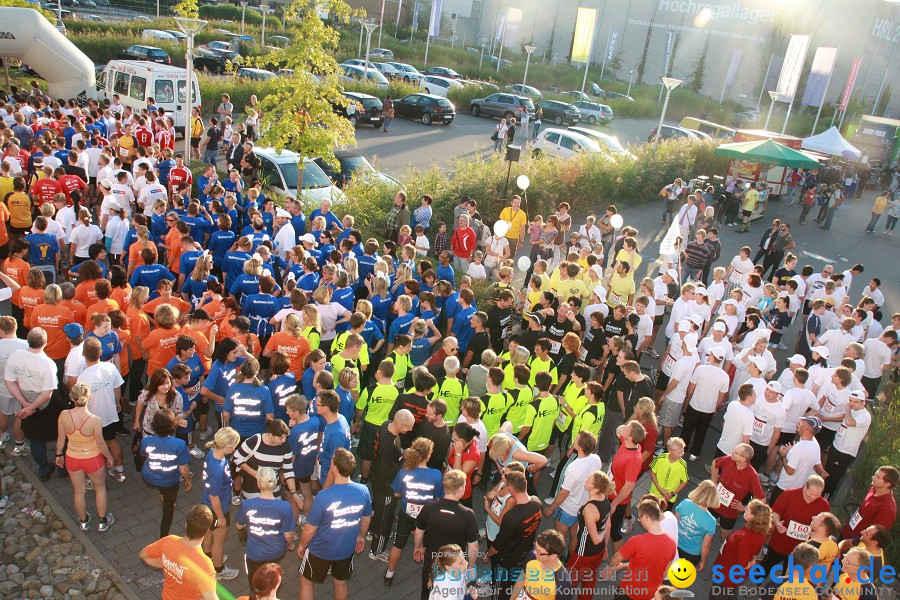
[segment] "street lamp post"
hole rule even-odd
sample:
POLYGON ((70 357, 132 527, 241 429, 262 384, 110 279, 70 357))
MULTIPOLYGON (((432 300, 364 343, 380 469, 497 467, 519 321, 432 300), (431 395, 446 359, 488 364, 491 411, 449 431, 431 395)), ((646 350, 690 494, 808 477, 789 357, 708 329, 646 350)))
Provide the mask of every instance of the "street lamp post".
POLYGON ((528 70, 531 56, 536 47, 531 45, 527 45, 523 47, 527 54, 526 63, 523 79, 523 86, 525 86, 527 78, 528 70))
POLYGON ((482 38, 480 42, 481 53, 479 63, 479 69, 483 68, 482 67, 485 48, 487 44, 487 40, 486 38, 482 38))
POLYGON ((366 32, 366 43, 365 66, 365 78, 368 79, 369 59, 370 48, 371 40, 371 36, 373 32, 378 26, 375 22, 366 22, 364 25, 366 32))
POLYGON ((764 126, 764 130, 768 131, 769 124, 775 102, 777 101, 780 95, 777 91, 770 90, 768 93, 770 97, 770 106, 764 126))
POLYGON ((637 67, 634 67, 630 72, 630 76, 628 88, 626 95, 630 97, 630 93, 632 86, 634 78, 634 75, 636 71, 637 67))
POLYGON ((265 35, 266 15, 269 10, 269 4, 264 3, 259 5, 262 12, 261 47, 264 51, 265 45, 265 35))
POLYGON ((665 101, 664 101, 654 141, 654 148, 658 144, 661 134, 664 119, 672 90, 682 83, 684 82, 678 79, 662 76, 661 80, 666 89, 665 101))
POLYGON ((240 5, 242 8, 241 32, 242 37, 245 33, 245 11, 248 4, 247 0, 241 0, 240 5))
MULTIPOLYGON (((180 29, 187 37, 186 72, 186 84, 185 97, 186 95, 184 126, 184 140, 185 144, 184 155, 186 161, 189 165, 191 156, 190 133, 191 113, 195 98, 193 98, 193 80, 194 70, 193 66, 194 54, 194 40, 195 36, 208 22, 204 20, 181 17, 175 17, 175 21, 180 29)), ((177 99, 177 89, 176 91, 176 101, 177 99)))
POLYGON ((362 58, 362 45, 363 41, 364 25, 367 19, 359 18, 358 21, 360 25, 360 31, 359 42, 358 53, 357 58, 362 58))

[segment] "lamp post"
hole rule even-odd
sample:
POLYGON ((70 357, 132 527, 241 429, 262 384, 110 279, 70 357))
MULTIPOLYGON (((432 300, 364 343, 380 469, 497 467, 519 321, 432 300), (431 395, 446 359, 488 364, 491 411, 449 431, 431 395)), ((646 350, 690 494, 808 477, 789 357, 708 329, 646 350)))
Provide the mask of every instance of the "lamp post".
POLYGON ((367 19, 359 18, 358 21, 360 25, 360 31, 359 42, 358 53, 357 58, 362 58, 362 47, 363 39, 364 25, 367 19))
POLYGON ((479 69, 483 68, 482 67, 485 48, 487 44, 487 39, 485 38, 481 38, 480 43, 481 53, 479 63, 479 69))
POLYGON ((661 80, 666 89, 666 93, 654 141, 654 147, 657 147, 660 137, 664 119, 672 90, 684 82, 678 79, 662 76, 661 80))
POLYGON ((527 45, 523 47, 527 54, 526 63, 523 79, 523 86, 525 86, 527 78, 528 70, 531 56, 536 47, 531 45, 527 45))
POLYGON ((375 22, 365 22, 364 25, 366 32, 366 43, 365 66, 365 73, 364 77, 368 80, 369 59, 371 36, 373 32, 378 26, 375 22))
POLYGON ((240 5, 242 8, 241 32, 242 37, 245 33, 245 11, 248 4, 247 0, 241 0, 240 5))
POLYGON ((630 72, 630 76, 628 88, 626 95, 630 97, 630 93, 632 86, 634 78, 634 75, 636 71, 637 67, 634 67, 630 72))
MULTIPOLYGON (((204 20, 181 17, 174 17, 179 28, 187 37, 186 72, 186 96, 184 126, 184 140, 185 144, 184 155, 188 165, 190 162, 191 151, 190 138, 190 130, 191 114, 194 101, 199 99, 193 98, 193 80, 194 70, 193 66, 194 54, 194 40, 195 36, 208 22, 204 20)), ((176 101, 177 99, 177 89, 176 91, 176 101)))
POLYGON ((259 5, 262 12, 262 17, 261 40, 261 48, 264 49, 265 47, 265 33, 266 15, 269 10, 269 4, 264 3, 259 5))
POLYGON ((777 91, 770 90, 768 93, 771 99, 770 106, 764 126, 764 130, 768 131, 769 124, 775 102, 777 101, 780 95, 777 91))

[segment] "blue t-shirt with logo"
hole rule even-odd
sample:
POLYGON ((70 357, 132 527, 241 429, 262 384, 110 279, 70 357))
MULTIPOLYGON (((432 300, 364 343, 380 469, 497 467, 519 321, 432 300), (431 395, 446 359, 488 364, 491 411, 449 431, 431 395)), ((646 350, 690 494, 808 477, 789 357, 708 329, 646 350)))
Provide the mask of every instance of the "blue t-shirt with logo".
POLYGON ((246 546, 246 557, 250 560, 261 562, 278 560, 284 555, 287 549, 285 534, 294 532, 295 526, 292 508, 287 501, 276 499, 251 498, 244 501, 237 512, 236 523, 247 527, 248 536, 246 546))
POLYGON ((326 424, 323 433, 322 446, 317 458, 320 466, 319 484, 323 485, 327 478, 328 473, 334 453, 338 448, 350 449, 350 430, 348 422, 342 415, 338 415, 337 421, 330 424, 326 424))
POLYGON ((458 340, 459 355, 464 356, 469 342, 474 332, 470 322, 471 318, 477 311, 476 306, 470 306, 459 311, 454 316, 452 331, 453 336, 458 340))
POLYGON ((32 233, 25 236, 25 241, 30 244, 28 256, 29 262, 32 266, 41 266, 54 265, 56 256, 59 250, 59 242, 55 236, 47 233, 32 233))
MULTIPOLYGON (((215 394, 224 398, 230 386, 234 383, 238 369, 242 363, 246 360, 244 356, 239 356, 237 360, 224 364, 217 360, 212 363, 210 370, 202 386, 215 394)), ((215 411, 221 413, 223 408, 218 402, 212 401, 215 411)))
POLYGON ((244 438, 263 433, 265 429, 267 414, 274 414, 274 408, 271 393, 267 387, 261 385, 257 386, 250 383, 238 383, 231 386, 227 392, 223 412, 231 414, 230 425, 244 438))
POLYGON ((289 439, 294 457, 293 467, 295 478, 309 478, 314 471, 318 448, 318 438, 322 421, 318 416, 314 416, 303 422, 297 423, 291 430, 289 439))
POLYGON ((293 373, 289 372, 272 379, 267 386, 271 394, 275 410, 274 414, 276 419, 280 419, 287 423, 288 421, 285 405, 286 399, 297 392, 297 382, 296 377, 293 373))
POLYGON ((689 554, 697 555, 701 554, 703 538, 707 535, 714 536, 717 525, 715 518, 706 510, 698 506, 689 499, 684 499, 676 505, 675 510, 679 517, 678 530, 678 548, 689 554))
POLYGON ((371 515, 372 507, 370 491, 365 485, 351 482, 344 484, 335 484, 319 493, 315 498, 306 522, 318 528, 308 547, 310 553, 320 559, 333 561, 342 560, 354 555, 362 519, 371 515))
POLYGON ((340 402, 338 411, 340 415, 344 416, 348 423, 354 419, 355 413, 355 402, 352 395, 352 391, 339 386, 335 391, 339 395, 340 402))
POLYGON ((166 365, 166 369, 171 373, 173 367, 178 364, 184 364, 191 370, 189 382, 184 387, 189 399, 193 399, 200 391, 199 383, 204 371, 204 367, 201 359, 196 352, 186 361, 182 362, 176 356, 166 365))
POLYGON ((229 464, 228 456, 219 459, 214 456, 214 451, 209 451, 205 459, 203 473, 203 488, 201 496, 201 503, 212 509, 210 497, 215 495, 219 499, 223 513, 227 515, 230 510, 233 485, 233 481, 229 464))
POLYGON ((175 276, 162 264, 157 263, 155 264, 137 266, 133 272, 129 282, 132 288, 143 285, 149 288, 150 292, 149 300, 152 300, 158 297, 157 286, 162 279, 166 279, 170 281, 176 281, 175 276))
POLYGON ((121 353, 123 349, 117 333, 111 331, 103 336, 98 336, 92 331, 86 333, 85 338, 93 337, 99 340, 102 350, 100 361, 107 361, 111 360, 113 356, 121 353))
POLYGON ((191 459, 186 442, 181 439, 170 436, 148 436, 141 439, 140 451, 146 458, 141 473, 144 481, 150 485, 161 487, 171 487, 179 484, 180 478, 179 466, 190 464, 191 459))
POLYGON ((412 517, 416 516, 423 505, 432 500, 443 497, 443 475, 439 470, 431 468, 417 468, 408 471, 402 468, 396 475, 391 485, 392 490, 400 496, 400 510, 412 517), (410 508, 410 504, 415 505, 410 508))

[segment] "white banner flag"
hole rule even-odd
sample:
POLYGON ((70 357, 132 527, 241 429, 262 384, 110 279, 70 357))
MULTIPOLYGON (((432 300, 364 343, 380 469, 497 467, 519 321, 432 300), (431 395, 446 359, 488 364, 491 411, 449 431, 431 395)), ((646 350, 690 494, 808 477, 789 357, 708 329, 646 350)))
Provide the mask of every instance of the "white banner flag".
POLYGON ((810 35, 792 35, 787 50, 776 90, 779 95, 777 100, 786 103, 792 102, 801 76, 810 40, 810 35))
POLYGON ((432 4, 431 21, 430 19, 429 34, 436 39, 440 35, 442 0, 433 0, 432 4))
POLYGON ((825 96, 827 88, 837 57, 838 49, 827 47, 818 47, 816 52, 808 79, 802 103, 805 106, 813 106, 817 107, 821 106, 825 96))
POLYGON ((726 76, 725 85, 727 86, 733 84, 742 58, 742 50, 738 48, 733 49, 731 59, 726 76))

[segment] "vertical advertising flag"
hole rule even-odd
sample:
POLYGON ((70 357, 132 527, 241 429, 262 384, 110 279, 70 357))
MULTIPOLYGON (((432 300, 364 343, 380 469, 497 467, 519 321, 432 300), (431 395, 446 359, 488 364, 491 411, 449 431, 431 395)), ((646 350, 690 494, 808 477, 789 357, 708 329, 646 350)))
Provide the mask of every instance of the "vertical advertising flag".
POLYGON ((412 28, 414 31, 418 29, 419 4, 419 0, 414 0, 413 14, 412 19, 412 28))
POLYGON ((821 107, 824 100, 830 78, 837 58, 838 48, 819 47, 816 51, 807 83, 802 102, 803 106, 810 106, 821 107))
POLYGON ((664 62, 662 76, 668 76, 669 72, 671 58, 674 45, 675 35, 675 30, 668 30, 667 34, 664 58, 664 62))
POLYGON ((862 58, 857 58, 852 63, 848 74, 848 78, 841 99, 840 110, 846 110, 850 99, 857 75, 859 71, 862 58))
POLYGON ((778 101, 789 103, 793 101, 802 72, 810 40, 810 35, 792 35, 787 50, 776 90, 779 95, 778 101))
POLYGON ((739 48, 734 48, 732 52, 731 58, 725 80, 725 86, 732 85, 734 82, 742 57, 742 50, 739 48))
POLYGON ((606 50, 606 54, 604 58, 605 63, 614 60, 616 53, 622 37, 622 30, 617 28, 610 29, 609 36, 608 45, 606 50))
POLYGON ((521 22, 523 14, 522 10, 514 8, 508 8, 506 16, 506 31, 503 40, 504 47, 515 48, 519 46, 520 37, 519 32, 521 22))
POLYGON ((440 35, 442 0, 432 0, 432 5, 431 18, 429 28, 429 35, 436 38, 440 35))
POLYGON ((495 28, 494 39, 495 43, 499 43, 502 41, 503 33, 505 26, 506 18, 506 14, 502 13, 498 13, 497 20, 495 28))
POLYGON ((571 58, 571 62, 586 63, 589 61, 596 22, 597 14, 597 10, 588 8, 578 8, 574 34, 571 58))

